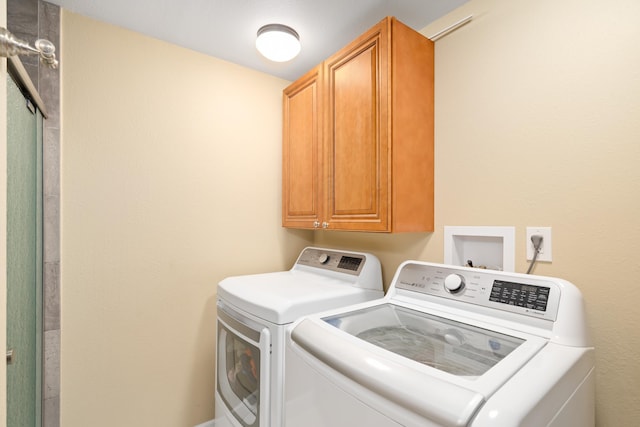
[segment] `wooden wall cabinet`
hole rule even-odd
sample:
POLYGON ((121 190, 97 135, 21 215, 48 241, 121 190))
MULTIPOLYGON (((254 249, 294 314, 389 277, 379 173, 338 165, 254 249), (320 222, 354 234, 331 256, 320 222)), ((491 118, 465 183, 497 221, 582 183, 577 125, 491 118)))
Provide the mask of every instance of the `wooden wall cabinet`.
POLYGON ((378 232, 416 232, 433 231, 433 42, 389 16, 285 89, 283 95, 283 227, 378 232))

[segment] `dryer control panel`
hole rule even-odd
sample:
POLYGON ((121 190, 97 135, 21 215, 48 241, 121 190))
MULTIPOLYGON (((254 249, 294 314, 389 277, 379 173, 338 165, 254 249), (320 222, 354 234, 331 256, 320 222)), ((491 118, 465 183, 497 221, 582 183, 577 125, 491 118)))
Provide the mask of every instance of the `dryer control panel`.
POLYGON ((377 293, 383 290, 381 263, 375 255, 363 252, 356 252, 314 247, 307 247, 301 252, 290 272, 303 271, 321 277, 335 279, 337 283, 348 285, 360 288, 373 290, 377 293))
POLYGON ((414 262, 406 262, 398 271, 392 284, 397 290, 409 291, 489 308, 552 321, 556 320, 560 297, 561 288, 557 282, 549 278, 488 270, 414 262))
POLYGON ((317 248, 306 248, 299 257, 296 264, 327 270, 354 275, 358 275, 361 271, 365 264, 366 258, 364 254, 350 253, 317 248))

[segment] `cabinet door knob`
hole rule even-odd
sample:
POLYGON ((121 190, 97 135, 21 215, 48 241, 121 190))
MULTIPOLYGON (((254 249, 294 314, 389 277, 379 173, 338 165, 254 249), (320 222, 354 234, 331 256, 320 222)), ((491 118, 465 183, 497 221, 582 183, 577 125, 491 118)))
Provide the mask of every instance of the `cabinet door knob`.
POLYGON ((327 229, 329 225, 329 223, 325 221, 325 222, 322 223, 322 227, 325 229, 327 229))
POLYGON ((318 228, 320 226, 320 222, 318 221, 314 221, 313 226, 314 228, 318 228))

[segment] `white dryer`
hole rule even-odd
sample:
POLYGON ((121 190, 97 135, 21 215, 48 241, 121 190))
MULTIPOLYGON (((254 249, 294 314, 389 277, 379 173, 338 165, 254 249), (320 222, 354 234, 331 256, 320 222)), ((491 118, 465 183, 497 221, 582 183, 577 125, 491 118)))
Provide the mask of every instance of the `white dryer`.
POLYGON ((462 426, 485 427, 547 426, 566 427, 594 426, 594 350, 588 336, 582 297, 575 285, 561 279, 410 261, 406 261, 398 269, 384 299, 301 318, 289 330, 286 350, 285 427, 397 427, 462 426))
POLYGON ((309 247, 303 250, 291 270, 279 272, 231 277, 223 280, 218 284, 217 323, 217 356, 215 404, 216 417, 215 422, 216 427, 281 427, 283 423, 284 342, 285 338, 285 329, 301 316, 334 308, 381 298, 383 294, 381 267, 378 259, 370 254, 309 247))

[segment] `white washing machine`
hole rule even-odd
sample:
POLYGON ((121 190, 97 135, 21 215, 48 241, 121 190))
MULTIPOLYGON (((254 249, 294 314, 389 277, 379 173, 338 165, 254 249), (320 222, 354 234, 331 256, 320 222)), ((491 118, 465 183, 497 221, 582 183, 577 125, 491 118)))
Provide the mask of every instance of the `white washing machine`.
POLYGON ((581 293, 574 285, 561 279, 435 264, 407 260, 398 269, 384 299, 301 318, 289 329, 286 346, 285 427, 397 427, 462 426, 485 427, 545 426, 568 427, 594 426, 594 351, 588 335, 581 293))
POLYGON ((218 284, 217 323, 217 383, 215 395, 216 427, 281 427, 283 423, 284 342, 286 329, 295 320, 304 315, 383 297, 381 268, 379 260, 371 254, 309 247, 303 250, 291 270, 286 271, 226 278, 218 284))

